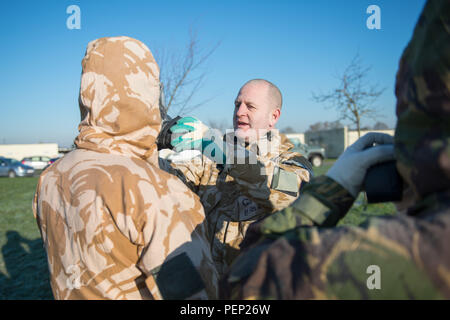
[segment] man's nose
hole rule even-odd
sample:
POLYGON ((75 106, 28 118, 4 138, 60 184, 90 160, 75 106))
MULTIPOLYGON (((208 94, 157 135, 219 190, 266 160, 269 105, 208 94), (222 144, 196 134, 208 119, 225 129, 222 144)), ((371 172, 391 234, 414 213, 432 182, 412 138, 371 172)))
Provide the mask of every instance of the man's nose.
POLYGON ((236 112, 236 116, 238 117, 246 115, 247 111, 247 109, 244 103, 241 103, 238 108, 236 112))

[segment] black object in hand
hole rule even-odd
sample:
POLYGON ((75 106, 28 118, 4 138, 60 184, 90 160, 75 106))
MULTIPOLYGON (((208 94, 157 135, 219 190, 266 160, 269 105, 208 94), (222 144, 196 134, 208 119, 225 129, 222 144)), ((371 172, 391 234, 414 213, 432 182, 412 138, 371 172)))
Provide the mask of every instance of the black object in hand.
POLYGON ((396 161, 389 161, 372 166, 367 171, 364 182, 364 190, 366 191, 368 202, 371 203, 398 201, 402 200, 403 186, 403 182, 396 168, 396 161))
POLYGON ((170 129, 182 117, 178 116, 172 119, 168 117, 162 123, 160 132, 156 140, 158 150, 167 149, 173 149, 173 147, 171 144, 171 137, 172 133, 170 129))

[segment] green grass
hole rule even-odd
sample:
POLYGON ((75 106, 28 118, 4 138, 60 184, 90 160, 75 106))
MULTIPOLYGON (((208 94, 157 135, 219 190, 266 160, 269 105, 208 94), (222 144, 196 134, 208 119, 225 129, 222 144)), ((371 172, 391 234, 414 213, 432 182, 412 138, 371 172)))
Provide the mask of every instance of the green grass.
MULTIPOLYGON (((0 299, 52 299, 52 295, 49 280, 46 256, 38 228, 32 212, 32 202, 38 178, 34 177, 31 178, 0 178, 0 246, 1 250, 0 257, 0 299)), ((371 216, 387 214, 393 214, 395 209, 392 203, 365 205, 361 194, 348 214, 341 220, 340 225, 358 225, 371 216)), ((323 166, 313 169, 316 176, 325 174, 332 165, 335 160, 325 160, 323 166)))
POLYGON ((0 178, 0 246, 1 250, 0 259, 0 299, 53 299, 50 287, 46 257, 39 231, 32 210, 32 202, 38 178, 32 177, 28 178, 0 178))

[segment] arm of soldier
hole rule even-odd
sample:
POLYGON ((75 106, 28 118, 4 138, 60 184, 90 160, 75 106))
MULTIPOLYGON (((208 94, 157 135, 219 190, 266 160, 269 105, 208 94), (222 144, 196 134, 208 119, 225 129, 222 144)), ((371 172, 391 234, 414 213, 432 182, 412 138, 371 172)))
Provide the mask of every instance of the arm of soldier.
POLYGON ((393 137, 389 135, 378 133, 369 133, 359 139, 344 152, 330 169, 325 176, 317 178, 313 183, 306 187, 304 195, 293 204, 292 211, 310 220, 314 225, 324 227, 330 227, 335 226, 340 219, 344 216, 361 190, 366 173, 368 168, 375 164, 394 159, 393 137))
POLYGON ((208 184, 211 178, 210 176, 215 173, 215 164, 209 159, 202 155, 201 156, 197 156, 187 160, 179 161, 172 161, 165 159, 159 158, 159 167, 163 170, 177 177, 194 192, 198 194, 200 186, 208 184))
POLYGON ((303 189, 302 196, 294 201, 292 205, 278 212, 265 220, 261 228, 262 233, 281 233, 299 226, 308 226, 331 227, 336 225, 341 218, 343 218, 351 207, 355 199, 351 194, 338 183, 332 179, 326 176, 320 176, 312 179, 303 189))
MULTIPOLYGON (((187 158, 182 153, 192 149, 177 147, 177 144, 172 145, 171 142, 174 137, 172 135, 174 134, 187 132, 186 126, 183 122, 196 121, 195 118, 188 117, 182 118, 178 116, 176 118, 165 121, 162 126, 160 134, 158 136, 158 149, 169 149, 175 151, 175 156, 169 159, 159 158, 159 168, 177 177, 182 180, 184 184, 188 186, 193 192, 198 193, 199 187, 205 181, 204 172, 211 172, 212 164, 210 160, 203 156, 193 156, 189 154, 187 158)), ((180 136, 176 141, 181 140, 180 136)), ((193 147, 192 150, 196 150, 193 147)))
MULTIPOLYGON (((247 233, 252 242, 256 241, 261 234, 282 233, 300 226, 308 225, 322 227, 334 227, 342 217, 343 218, 352 205, 362 187, 366 171, 371 165, 392 159, 393 155, 392 137, 384 134, 371 133, 362 137, 344 152, 325 176, 314 178, 303 190, 302 196, 295 201, 291 206, 280 211, 262 221, 249 229, 247 233), (381 145, 374 147, 370 147, 374 142, 381 145)), ((244 242, 243 246, 248 245, 250 242, 244 242)))
POLYGON ((330 227, 336 225, 341 218, 343 218, 354 202, 354 197, 349 193, 339 184, 327 176, 319 176, 311 179, 302 190, 302 196, 297 199, 289 206, 262 220, 251 225, 248 230, 245 238, 241 245, 241 248, 246 248, 259 241, 265 236, 276 236, 284 233, 297 227, 306 226, 330 227))
POLYGON ((427 221, 405 216, 394 216, 370 219, 368 223, 359 227, 347 226, 335 228, 323 228, 299 227, 281 234, 271 234, 264 237, 255 245, 244 251, 235 262, 226 276, 223 288, 222 298, 242 299, 389 299, 430 299, 441 298, 449 293, 446 270, 450 267, 446 264, 449 256, 442 239, 445 235, 449 222, 445 215, 441 215, 432 220, 427 221))

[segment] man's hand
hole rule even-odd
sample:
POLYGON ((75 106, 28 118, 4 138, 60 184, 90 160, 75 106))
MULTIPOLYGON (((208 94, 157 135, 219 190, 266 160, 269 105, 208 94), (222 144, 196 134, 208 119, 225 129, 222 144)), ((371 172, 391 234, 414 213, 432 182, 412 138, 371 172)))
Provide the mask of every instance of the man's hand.
POLYGON ((175 125, 171 127, 172 136, 176 137, 170 142, 176 152, 180 152, 186 150, 199 150, 206 156, 218 163, 225 163, 224 144, 221 132, 216 129, 212 129, 205 125, 199 120, 193 117, 186 117, 179 119, 175 125))
POLYGON ((204 139, 205 133, 210 129, 199 120, 193 117, 183 117, 177 121, 175 125, 171 127, 172 136, 176 137, 171 141, 172 147, 173 145, 175 151, 178 152, 186 150, 197 150, 202 151, 203 144, 207 145, 213 141, 204 139))
POLYGON ((375 164, 385 162, 394 159, 394 141, 392 136, 380 133, 368 133, 359 139, 344 152, 330 169, 326 175, 337 182, 349 192, 355 199, 361 190, 364 178, 368 168, 375 164), (372 145, 377 144, 376 147, 372 145))

